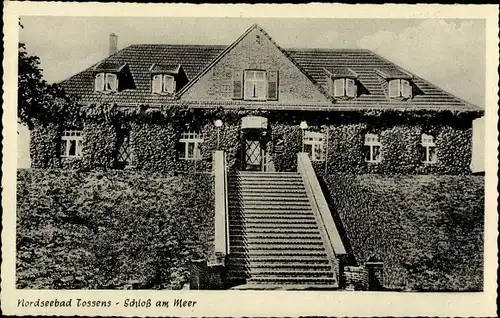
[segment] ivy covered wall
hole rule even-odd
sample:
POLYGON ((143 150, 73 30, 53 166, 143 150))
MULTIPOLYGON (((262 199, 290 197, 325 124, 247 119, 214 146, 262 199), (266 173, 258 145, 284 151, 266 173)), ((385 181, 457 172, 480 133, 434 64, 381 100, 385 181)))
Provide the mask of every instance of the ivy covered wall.
POLYGON ((111 169, 116 167, 118 133, 125 125, 130 133, 130 142, 134 155, 129 168, 166 173, 179 173, 211 170, 212 152, 217 149, 217 130, 213 123, 216 118, 224 121, 219 136, 219 148, 226 151, 230 169, 239 169, 241 162, 240 122, 242 117, 249 115, 260 115, 268 118, 269 125, 267 148, 276 171, 296 171, 296 153, 302 150, 300 122, 304 120, 308 122, 309 130, 324 132, 327 140, 325 144, 326 162, 312 162, 319 174, 341 172, 358 174, 369 173, 392 174, 468 174, 472 151, 472 116, 442 113, 415 114, 382 112, 378 113, 345 113, 265 111, 230 110, 216 109, 206 110, 130 109, 126 112, 112 107, 107 112, 101 111, 81 119, 83 130, 83 158, 60 158, 60 135, 68 123, 40 123, 32 132, 31 146, 32 166, 36 168, 95 169, 111 169), (203 160, 183 160, 178 158, 178 141, 182 131, 197 131, 203 135, 204 141, 199 145, 203 160), (365 163, 364 137, 365 133, 377 133, 382 144, 381 153, 383 160, 379 163, 365 163), (421 163, 421 133, 432 134, 436 145, 437 162, 433 164, 421 163), (276 140, 282 141, 281 151, 275 151, 276 140))

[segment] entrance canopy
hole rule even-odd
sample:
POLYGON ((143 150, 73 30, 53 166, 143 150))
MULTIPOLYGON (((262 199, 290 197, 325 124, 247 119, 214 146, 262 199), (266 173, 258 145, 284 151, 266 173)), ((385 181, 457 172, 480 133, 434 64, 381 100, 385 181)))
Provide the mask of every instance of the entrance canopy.
POLYGON ((247 116, 242 118, 241 127, 241 129, 267 129, 268 125, 268 121, 267 118, 260 116, 247 116))

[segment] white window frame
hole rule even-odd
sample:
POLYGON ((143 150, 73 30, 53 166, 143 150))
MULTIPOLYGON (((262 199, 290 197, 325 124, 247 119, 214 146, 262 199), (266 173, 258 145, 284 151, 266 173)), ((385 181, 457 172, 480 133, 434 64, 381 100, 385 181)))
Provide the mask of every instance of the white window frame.
POLYGON ((333 80, 333 86, 334 96, 337 97, 345 96, 345 79, 343 78, 338 78, 333 80), (341 83, 341 88, 340 86, 341 83))
POLYGON ((412 89, 410 81, 403 79, 401 79, 400 90, 401 88, 401 96, 404 98, 411 98, 412 96, 412 89), (404 90, 405 85, 407 85, 409 89, 409 91, 407 95, 405 92, 405 88, 404 90))
POLYGON ((184 144, 183 156, 180 156, 179 159, 184 160, 198 160, 202 159, 202 157, 200 149, 200 144, 203 143, 203 137, 201 134, 193 132, 185 132, 181 134, 181 138, 179 139, 179 143, 184 144), (189 146, 190 144, 194 144, 193 152, 193 156, 189 156, 189 146))
POLYGON ((78 130, 66 130, 61 137, 61 157, 66 158, 77 158, 82 157, 83 153, 83 140, 82 131, 78 130), (73 141, 75 144, 75 153, 70 155, 71 144, 73 141))
POLYGON ((411 84, 409 80, 403 79, 393 79, 388 82, 389 87, 389 97, 392 98, 402 97, 405 98, 411 98, 412 96, 411 88, 411 84), (408 85, 410 89, 408 93, 409 94, 406 94, 403 87, 406 85, 408 85), (395 88, 394 85, 398 85, 395 88))
POLYGON ((336 78, 332 80, 333 92, 335 97, 355 97, 356 95, 356 89, 355 80, 351 78, 336 78), (342 87, 341 88, 336 84, 338 83, 342 83, 342 87), (350 92, 352 89, 352 95, 350 92))
POLYGON ((303 140, 304 145, 310 145, 311 147, 311 153, 309 153, 309 158, 310 156, 311 161, 321 162, 325 161, 325 134, 320 132, 314 132, 305 130, 303 140), (319 147, 319 156, 317 153, 319 147))
POLYGON ((244 98, 246 100, 267 100, 268 83, 267 76, 267 72, 264 70, 245 70, 244 73, 244 88, 243 86, 244 98), (256 96, 256 88, 258 84, 262 85, 262 96, 256 96), (252 88, 253 95, 248 97, 247 90, 248 85, 251 85, 253 89, 252 88), (260 78, 257 78, 257 74, 261 74, 260 78))
POLYGON ((96 74, 95 79, 95 90, 101 92, 116 92, 118 89, 118 78, 117 74, 111 73, 101 72, 96 74), (102 75, 102 83, 98 83, 98 77, 102 75), (114 84, 114 89, 113 87, 114 84))
POLYGON ((400 79, 393 79, 388 82, 389 97, 392 98, 396 98, 401 96, 401 83, 400 79))
POLYGON ((380 141, 379 142, 379 137, 378 135, 369 133, 365 135, 365 140, 364 145, 365 147, 369 147, 369 155, 370 153, 369 159, 365 158, 365 161, 371 163, 378 163, 382 161, 382 154, 381 156, 382 145, 380 141), (375 147, 379 147, 379 154, 378 158, 374 158, 375 151, 375 147))
POLYGON ((436 151, 436 145, 434 141, 434 137, 430 135, 426 134, 422 134, 421 139, 421 144, 425 151, 425 157, 422 162, 428 164, 433 164, 437 162, 437 153, 434 158, 431 158, 431 148, 434 148, 434 151, 436 151))
POLYGON ((155 93, 175 93, 176 89, 176 83, 175 76, 168 74, 156 74, 152 76, 152 92, 155 93), (155 85, 155 79, 159 79, 159 85, 160 89, 158 90, 155 85), (171 85, 167 86, 166 83, 167 83, 166 79, 168 78, 171 79, 171 85))

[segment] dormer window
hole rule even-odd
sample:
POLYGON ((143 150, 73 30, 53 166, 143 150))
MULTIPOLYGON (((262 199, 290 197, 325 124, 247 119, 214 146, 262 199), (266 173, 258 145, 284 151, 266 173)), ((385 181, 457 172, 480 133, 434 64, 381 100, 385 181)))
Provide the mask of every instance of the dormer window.
POLYGON ((333 86, 334 96, 337 97, 355 97, 356 93, 356 87, 354 79, 348 78, 338 78, 333 81, 333 86))
POLYGON ((415 94, 421 94, 421 91, 412 83, 413 77, 410 73, 398 68, 387 68, 389 69, 378 70, 380 69, 375 70, 380 77, 386 81, 388 88, 388 92, 386 92, 390 98, 398 98, 409 99, 413 97, 415 88, 415 94))
POLYGON ((110 73, 100 72, 102 73, 97 73, 95 77, 95 90, 99 92, 116 92, 118 88, 118 79, 116 74, 110 73))
POLYGON ((324 72, 326 73, 327 81, 327 88, 331 96, 338 98, 346 97, 351 98, 358 96, 358 74, 349 68, 337 66, 329 69, 324 68, 324 72))
POLYGON ((175 79, 173 75, 165 74, 155 74, 157 75, 153 75, 152 83, 152 87, 153 93, 175 93, 176 87, 176 83, 175 79))
POLYGON ((391 79, 389 82, 389 97, 394 98, 400 97, 405 98, 411 98, 412 96, 412 87, 409 80, 403 79, 391 79))
POLYGON ((117 92, 118 91, 129 88, 133 88, 134 86, 127 64, 118 63, 106 61, 103 61, 94 68, 94 74, 95 78, 94 87, 96 92, 109 93, 117 92))
POLYGON ((182 65, 178 64, 158 64, 154 63, 150 68, 151 80, 151 90, 153 94, 158 94, 173 95, 183 87, 188 81, 188 79, 183 69, 182 65))

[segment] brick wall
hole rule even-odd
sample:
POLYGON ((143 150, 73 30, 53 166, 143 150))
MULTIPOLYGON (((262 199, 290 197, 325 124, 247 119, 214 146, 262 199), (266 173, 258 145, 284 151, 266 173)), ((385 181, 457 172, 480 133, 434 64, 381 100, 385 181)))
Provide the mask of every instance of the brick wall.
POLYGON ((181 99, 214 100, 231 100, 233 92, 233 72, 236 70, 255 69, 260 70, 277 70, 279 75, 279 88, 278 101, 284 103, 290 102, 297 103, 328 102, 328 100, 308 78, 288 59, 264 33, 257 29, 254 29, 245 37, 207 73, 203 76, 183 95, 181 99))

